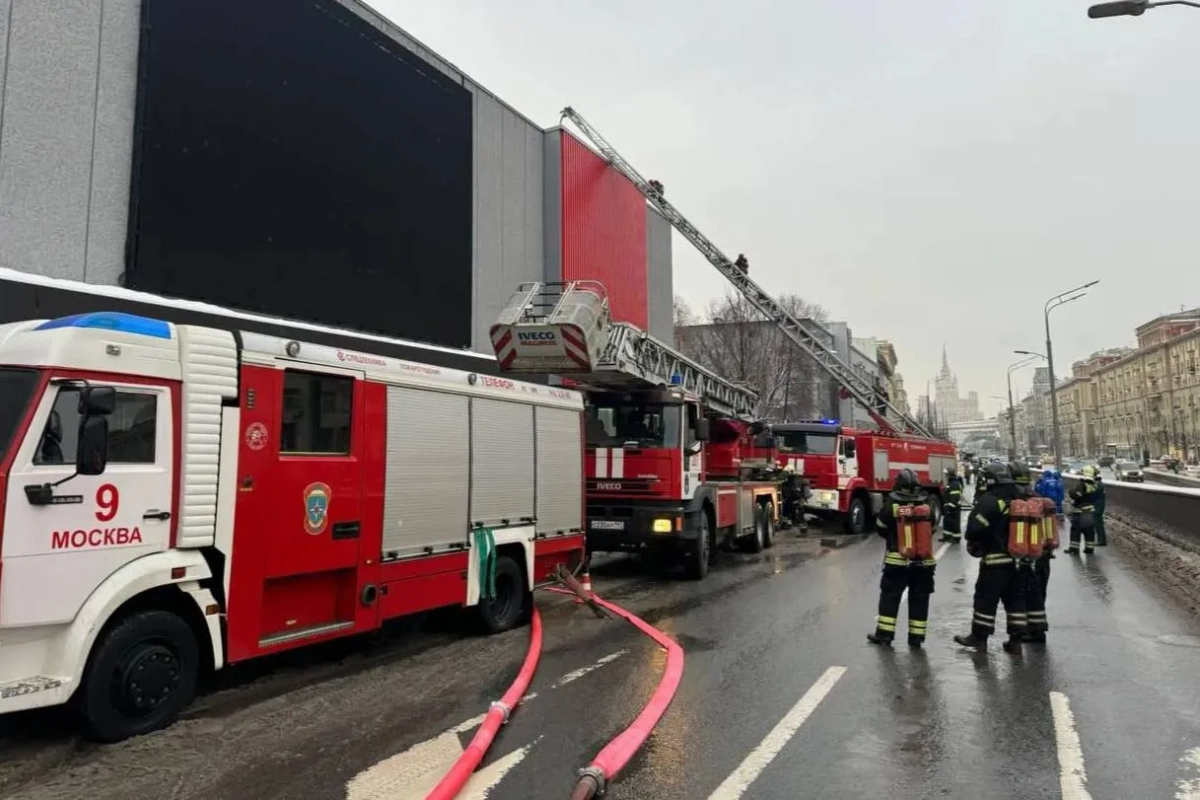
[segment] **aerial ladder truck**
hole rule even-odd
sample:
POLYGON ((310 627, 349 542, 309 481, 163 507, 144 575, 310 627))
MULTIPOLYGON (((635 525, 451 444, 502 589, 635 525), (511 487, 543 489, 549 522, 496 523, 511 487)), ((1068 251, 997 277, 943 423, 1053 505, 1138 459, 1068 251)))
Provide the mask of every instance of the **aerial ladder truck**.
POLYGON ((776 327, 838 386, 845 397, 863 407, 878 427, 877 431, 859 430, 823 420, 820 425, 776 426, 794 445, 783 461, 812 479, 811 509, 821 515, 838 517, 852 533, 864 531, 900 469, 909 468, 915 470, 935 509, 940 509, 944 488, 944 472, 958 461, 954 444, 940 439, 902 409, 892 404, 883 389, 849 364, 817 337, 823 332, 816 323, 800 321, 749 277, 748 263, 743 255, 733 262, 665 198, 661 182, 644 178, 587 120, 570 106, 561 112, 613 168, 627 178, 644 196, 737 290, 746 301, 776 327), (805 446, 809 439, 818 445, 814 453, 805 446))
POLYGON ((634 326, 612 321, 605 287, 594 281, 522 284, 504 308, 489 332, 499 365, 507 373, 558 376, 585 395, 585 496, 588 551, 640 552, 656 562, 681 561, 689 578, 703 578, 717 549, 726 543, 754 553, 773 545, 786 479, 774 458, 772 433, 752 417, 758 399, 755 391, 720 376, 634 326))

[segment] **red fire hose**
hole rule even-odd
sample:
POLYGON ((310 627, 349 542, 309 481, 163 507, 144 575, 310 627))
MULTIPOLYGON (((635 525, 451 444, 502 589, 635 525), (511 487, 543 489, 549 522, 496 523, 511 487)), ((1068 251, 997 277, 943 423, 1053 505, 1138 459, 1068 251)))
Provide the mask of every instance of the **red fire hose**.
POLYGON ((426 796, 426 800, 453 800, 463 788, 482 760, 502 725, 508 721, 511 712, 525 695, 537 668, 542 646, 542 622, 537 608, 534 604, 529 647, 524 662, 516 678, 502 698, 492 704, 483 722, 467 748, 435 788, 426 796))
MULTIPOLYGON (((622 617, 639 629, 667 651, 667 663, 658 686, 646 705, 632 723, 605 746, 587 767, 580 771, 581 776, 571 796, 571 800, 588 800, 604 793, 608 783, 625 766, 646 740, 672 701, 682 677, 685 654, 680 646, 661 631, 624 609, 593 595, 592 600, 602 607, 622 617)), ((563 590, 550 589, 557 592, 568 593, 563 590)))

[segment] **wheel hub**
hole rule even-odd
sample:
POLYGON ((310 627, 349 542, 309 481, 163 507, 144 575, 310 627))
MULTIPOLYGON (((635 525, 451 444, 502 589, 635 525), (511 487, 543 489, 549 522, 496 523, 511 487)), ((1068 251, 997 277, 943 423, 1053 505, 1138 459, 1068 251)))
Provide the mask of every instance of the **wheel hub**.
POLYGON ((164 702, 180 687, 180 666, 177 656, 167 647, 155 644, 143 647, 127 660, 120 682, 124 704, 131 711, 142 714, 151 712, 164 702))

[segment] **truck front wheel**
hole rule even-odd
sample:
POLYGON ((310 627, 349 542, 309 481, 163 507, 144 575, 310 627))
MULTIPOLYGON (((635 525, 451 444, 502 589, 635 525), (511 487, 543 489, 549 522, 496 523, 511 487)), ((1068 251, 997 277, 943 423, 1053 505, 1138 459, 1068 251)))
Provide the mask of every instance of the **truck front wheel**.
POLYGON ((168 726, 193 699, 199 674, 200 660, 198 643, 189 625, 177 615, 167 611, 153 610, 134 613, 104 633, 92 653, 82 679, 78 701, 86 735, 95 742, 112 743, 168 726))
POLYGON ((697 537, 685 555, 685 575, 692 580, 702 580, 708 573, 710 564, 712 540, 711 522, 708 511, 704 508, 697 517, 697 537))
POLYGON ((847 533, 857 535, 864 533, 866 530, 867 518, 867 505, 864 499, 860 496, 856 496, 850 502, 845 519, 845 529, 847 533))

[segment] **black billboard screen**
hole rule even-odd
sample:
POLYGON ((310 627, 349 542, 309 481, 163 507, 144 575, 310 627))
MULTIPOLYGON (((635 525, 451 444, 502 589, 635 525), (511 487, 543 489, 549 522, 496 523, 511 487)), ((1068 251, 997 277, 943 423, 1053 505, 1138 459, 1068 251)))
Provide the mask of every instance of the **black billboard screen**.
POLYGON ((472 105, 470 92, 334 0, 143 0, 143 21, 126 286, 254 311, 457 347, 470 344, 472 279, 472 105))

